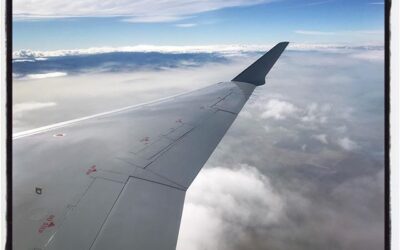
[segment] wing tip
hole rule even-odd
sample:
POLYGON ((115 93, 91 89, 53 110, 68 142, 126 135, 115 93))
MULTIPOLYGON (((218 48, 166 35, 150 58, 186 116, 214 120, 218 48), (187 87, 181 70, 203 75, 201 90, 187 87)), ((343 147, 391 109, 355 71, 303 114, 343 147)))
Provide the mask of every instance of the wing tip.
POLYGON ((289 43, 288 41, 284 41, 277 44, 271 49, 261 57, 242 72, 231 81, 246 82, 258 86, 265 84, 265 77, 269 72, 284 50, 285 50, 289 43))
POLYGON ((278 46, 285 46, 285 47, 289 45, 290 42, 288 41, 281 41, 283 42, 278 42, 280 43, 276 44, 276 46, 280 45, 278 46))

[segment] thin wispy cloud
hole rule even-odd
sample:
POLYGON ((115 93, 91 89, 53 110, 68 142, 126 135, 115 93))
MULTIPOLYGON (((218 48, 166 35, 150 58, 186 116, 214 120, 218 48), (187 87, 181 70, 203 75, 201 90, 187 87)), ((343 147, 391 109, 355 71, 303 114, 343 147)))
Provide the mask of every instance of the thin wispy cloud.
POLYGON ((65 76, 68 74, 64 72, 51 72, 49 73, 33 74, 29 74, 25 77, 28 79, 42 79, 47 78, 60 77, 65 76))
POLYGON ((190 16, 180 15, 182 16, 176 15, 148 15, 146 16, 135 16, 127 18, 123 18, 122 20, 123 22, 140 23, 157 23, 172 22, 179 21, 185 19, 191 18, 194 16, 190 16))
POLYGON ((302 35, 317 36, 376 36, 383 35, 385 31, 381 30, 350 30, 330 31, 309 30, 295 30, 294 33, 302 35))
POLYGON ((195 23, 182 23, 174 25, 177 27, 184 28, 188 28, 197 26, 197 24, 195 23))
POLYGON ((171 22, 184 19, 200 13, 231 7, 249 6, 264 3, 272 2, 272 0, 212 0, 198 1, 192 0, 188 1, 182 0, 153 1, 147 0, 132 1, 120 0, 105 0, 100 2, 93 0, 72 1, 60 0, 45 0, 41 1, 19 0, 13 1, 13 14, 15 18, 24 19, 58 18, 75 17, 126 17, 122 20, 130 22, 171 22))
POLYGON ((305 5, 309 6, 313 6, 325 4, 332 2, 334 0, 326 0, 324 1, 320 1, 308 3, 305 5))
POLYGON ((384 2, 371 2, 367 4, 374 5, 384 5, 384 2))

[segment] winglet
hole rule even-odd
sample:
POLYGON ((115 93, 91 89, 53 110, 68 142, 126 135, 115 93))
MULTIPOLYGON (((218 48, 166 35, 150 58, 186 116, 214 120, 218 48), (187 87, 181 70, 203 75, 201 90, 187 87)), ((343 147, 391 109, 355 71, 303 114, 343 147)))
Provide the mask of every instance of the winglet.
POLYGON ((289 43, 290 42, 280 42, 255 62, 238 75, 231 81, 245 82, 253 84, 257 86, 265 84, 265 78, 268 73, 289 43))

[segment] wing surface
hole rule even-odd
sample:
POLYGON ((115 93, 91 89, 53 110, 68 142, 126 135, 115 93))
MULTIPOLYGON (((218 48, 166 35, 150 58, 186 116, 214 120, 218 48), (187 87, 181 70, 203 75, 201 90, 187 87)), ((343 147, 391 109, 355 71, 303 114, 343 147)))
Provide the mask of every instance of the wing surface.
MULTIPOLYGON (((257 85, 253 82, 247 83, 245 77, 238 81, 224 82, 191 92, 152 103, 127 108, 15 135, 13 145, 13 249, 58 249, 175 249, 186 190, 190 185, 231 125, 257 85)), ((276 51, 274 51, 272 59, 276 61, 276 51)))

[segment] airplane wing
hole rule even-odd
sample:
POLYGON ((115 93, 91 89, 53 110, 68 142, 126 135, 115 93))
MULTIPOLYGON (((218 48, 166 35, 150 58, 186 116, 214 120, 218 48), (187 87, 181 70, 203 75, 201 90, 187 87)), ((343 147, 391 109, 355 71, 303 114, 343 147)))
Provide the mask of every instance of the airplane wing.
POLYGON ((76 250, 175 249, 186 191, 237 116, 256 86, 264 84, 266 75, 289 43, 283 42, 276 46, 231 81, 220 83, 198 90, 138 106, 133 106, 13 135, 13 219, 13 248, 19 250, 42 250, 46 249, 67 250, 76 250))

